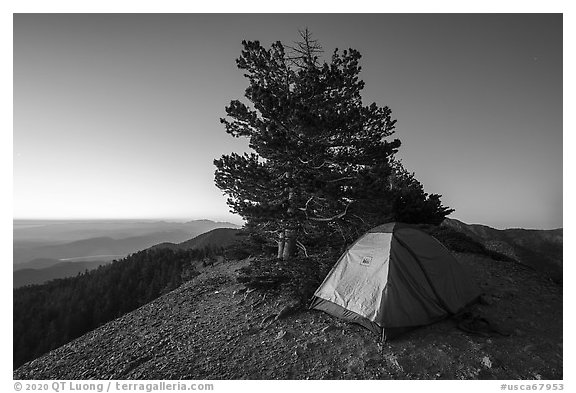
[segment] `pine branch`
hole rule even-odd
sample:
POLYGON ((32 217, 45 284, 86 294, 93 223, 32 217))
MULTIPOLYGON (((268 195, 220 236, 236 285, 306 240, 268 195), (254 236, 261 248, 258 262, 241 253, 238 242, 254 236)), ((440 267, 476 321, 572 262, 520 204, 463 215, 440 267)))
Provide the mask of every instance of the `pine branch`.
MULTIPOLYGON (((321 165, 314 167, 312 167, 309 169, 318 170, 325 166, 323 165, 330 164, 335 164, 334 162, 326 160, 324 160, 321 165)), ((307 165, 311 163, 312 163, 313 159, 306 161, 305 162, 302 158, 298 157, 299 160, 302 164, 307 165)))
POLYGON ((303 250, 306 257, 307 259, 309 256, 307 252, 307 249, 306 248, 300 241, 296 240, 296 245, 302 249, 303 250))
POLYGON ((306 212, 306 216, 307 214, 308 206, 310 202, 314 199, 315 196, 311 196, 307 201, 304 208, 297 208, 300 210, 306 212))
POLYGON ((331 217, 324 218, 318 217, 308 217, 309 220, 319 222, 330 222, 341 218, 345 216, 347 213, 349 206, 355 201, 350 201, 346 206, 345 210, 342 212, 331 217))
POLYGON ((357 178, 355 177, 350 176, 347 176, 343 177, 331 180, 326 181, 326 183, 334 183, 339 181, 348 180, 353 180, 357 178))

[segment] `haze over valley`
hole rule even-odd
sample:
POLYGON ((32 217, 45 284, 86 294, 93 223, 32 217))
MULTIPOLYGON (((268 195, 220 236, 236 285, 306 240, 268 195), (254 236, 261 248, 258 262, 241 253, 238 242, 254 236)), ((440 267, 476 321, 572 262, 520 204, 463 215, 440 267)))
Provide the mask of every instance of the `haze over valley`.
POLYGON ((162 243, 182 243, 199 235, 217 228, 237 228, 237 225, 225 222, 216 222, 209 220, 198 220, 183 222, 142 220, 13 220, 13 255, 14 287, 31 284, 38 284, 51 279, 67 277, 92 269, 116 259, 120 259, 131 253, 162 243))

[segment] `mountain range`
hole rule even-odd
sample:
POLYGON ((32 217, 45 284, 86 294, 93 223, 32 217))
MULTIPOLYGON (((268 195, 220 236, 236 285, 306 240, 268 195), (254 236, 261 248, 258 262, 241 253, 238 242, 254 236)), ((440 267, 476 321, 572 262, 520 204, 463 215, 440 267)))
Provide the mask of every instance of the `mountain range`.
POLYGON ((117 220, 119 221, 50 221, 46 222, 38 221, 14 221, 13 243, 14 257, 14 270, 28 266, 20 264, 41 258, 56 259, 60 260, 85 259, 111 260, 152 246, 164 242, 174 242, 179 243, 216 228, 239 228, 235 224, 205 220, 199 220, 184 222, 117 220))
POLYGON ((563 229, 544 230, 524 229, 517 228, 501 230, 478 224, 467 224, 455 219, 445 219, 442 224, 464 234, 483 245, 487 249, 504 255, 518 262, 546 275, 556 281, 562 281, 563 271, 563 229))
POLYGON ((60 262, 56 260, 50 260, 50 263, 55 262, 48 267, 40 268, 25 268, 13 272, 13 287, 18 288, 27 285, 41 284, 47 281, 55 279, 75 276, 88 270, 96 269, 99 266, 104 265, 111 262, 99 261, 87 261, 65 262, 60 262))
MULTIPOLYGON (((226 247, 238 241, 238 228, 235 224, 215 222, 207 220, 199 220, 183 223, 155 222, 97 222, 90 231, 90 222, 52 222, 45 225, 38 223, 27 223, 16 230, 18 238, 14 246, 14 288, 32 284, 39 284, 52 279, 70 277, 123 257, 133 252, 149 248, 168 248, 174 250, 189 250, 210 247, 226 247), (68 242, 57 243, 82 234, 86 235, 107 233, 111 236, 95 237, 68 242), (141 235, 121 238, 114 238, 135 232, 141 235), (158 229, 171 229, 171 231, 151 232, 158 229)), ((455 219, 446 219, 441 225, 454 229, 481 244, 487 249, 502 254, 545 274, 557 281, 562 281, 563 241, 563 229, 545 230, 510 229, 501 230, 478 224, 467 224, 455 219)))
POLYGON ((79 222, 55 221, 15 222, 14 229, 13 264, 13 284, 15 288, 25 285, 39 284, 52 279, 70 277, 133 253, 161 244, 168 248, 179 249, 201 248, 209 244, 231 244, 225 237, 232 234, 238 226, 230 223, 205 220, 198 220, 181 223, 145 221, 109 221, 79 222), (214 234, 209 234, 212 229, 218 229, 214 234), (86 238, 76 239, 83 236, 89 236, 86 238))
POLYGON ((225 248, 241 240, 239 229, 231 228, 218 228, 197 236, 195 238, 179 243, 164 242, 151 247, 154 248, 166 248, 174 250, 187 250, 217 247, 225 248))
POLYGON ((228 222, 220 222, 204 219, 181 222, 177 221, 142 220, 117 220, 13 220, 13 235, 15 244, 29 245, 39 245, 53 243, 65 243, 97 237, 109 237, 117 239, 147 235, 154 233, 181 232, 191 234, 189 238, 212 229, 223 227, 237 227, 239 226, 228 222))

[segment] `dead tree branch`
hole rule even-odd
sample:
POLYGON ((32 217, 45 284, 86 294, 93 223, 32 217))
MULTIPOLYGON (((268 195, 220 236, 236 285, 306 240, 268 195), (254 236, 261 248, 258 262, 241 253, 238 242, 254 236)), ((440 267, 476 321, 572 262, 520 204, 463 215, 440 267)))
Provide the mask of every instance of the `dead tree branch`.
POLYGON ((346 206, 345 210, 342 212, 331 217, 324 218, 320 217, 308 217, 309 220, 320 222, 329 222, 344 217, 347 213, 349 206, 355 201, 350 201, 346 206))
POLYGON ((297 239, 296 243, 298 247, 302 249, 307 259, 310 256, 308 255, 306 247, 299 241, 297 239))

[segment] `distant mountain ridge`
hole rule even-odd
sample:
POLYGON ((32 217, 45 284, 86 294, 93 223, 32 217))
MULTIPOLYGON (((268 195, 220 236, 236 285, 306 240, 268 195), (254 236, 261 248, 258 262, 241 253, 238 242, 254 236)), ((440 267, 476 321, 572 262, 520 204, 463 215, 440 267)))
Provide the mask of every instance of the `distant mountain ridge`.
MULTIPOLYGON (((238 236, 241 230, 232 228, 217 228, 179 243, 163 242, 149 247, 149 243, 155 238, 139 237, 119 240, 108 238, 99 238, 89 239, 58 246, 45 246, 44 250, 54 251, 50 253, 45 251, 45 255, 57 253, 61 257, 67 253, 74 255, 81 253, 93 253, 102 252, 103 248, 109 252, 124 252, 131 249, 127 253, 148 249, 152 250, 164 248, 174 250, 198 250, 208 248, 223 248, 242 240, 238 236), (141 248, 134 250, 141 243, 141 248)), ((13 281, 13 287, 17 288, 26 285, 41 284, 53 279, 71 277, 87 270, 91 270, 110 262, 105 258, 85 261, 81 260, 71 261, 63 261, 53 258, 38 258, 14 266, 13 281)), ((120 259, 123 255, 117 255, 116 259, 120 259)))
POLYGON ((216 228, 239 228, 235 224, 205 220, 197 220, 182 223, 161 221, 153 222, 122 221, 114 222, 103 221, 85 222, 48 222, 44 225, 36 225, 28 226, 15 224, 14 228, 13 259, 14 269, 20 269, 21 264, 37 259, 71 259, 92 258, 101 255, 110 255, 111 259, 118 258, 163 242, 170 242, 179 243, 216 228))
POLYGON ((180 232, 187 233, 187 239, 215 228, 225 227, 238 228, 238 225, 227 222, 219 222, 203 219, 184 222, 157 221, 147 220, 118 220, 58 221, 34 221, 30 223, 15 220, 13 224, 13 235, 15 244, 28 242, 45 243, 65 243, 97 237, 110 237, 116 239, 141 236, 164 232, 180 232))
POLYGON ((467 224, 455 219, 445 219, 442 225, 451 228, 468 236, 482 244, 488 249, 505 255, 521 263, 546 274, 555 280, 562 280, 563 262, 563 229, 544 230, 524 229, 515 228, 501 230, 478 224, 467 224))
POLYGON ((23 261, 39 258, 63 259, 76 258, 104 255, 121 256, 148 247, 152 244, 156 243, 159 239, 176 236, 181 237, 186 236, 186 233, 173 232, 168 233, 158 233, 142 236, 129 237, 120 239, 116 239, 109 237, 97 237, 85 239, 63 244, 41 246, 23 250, 15 250, 14 257, 15 267, 23 261))
POLYGON ((186 250, 199 249, 213 247, 227 247, 241 240, 241 239, 238 235, 241 233, 239 229, 229 228, 218 228, 196 236, 196 237, 177 244, 168 242, 161 243, 151 247, 152 249, 167 248, 174 250, 186 250))
POLYGON ((41 284, 47 281, 55 279, 75 276, 80 273, 97 268, 98 267, 111 262, 101 261, 79 261, 75 262, 57 262, 48 267, 40 268, 26 268, 18 270, 13 273, 13 288, 18 288, 27 285, 41 284))

